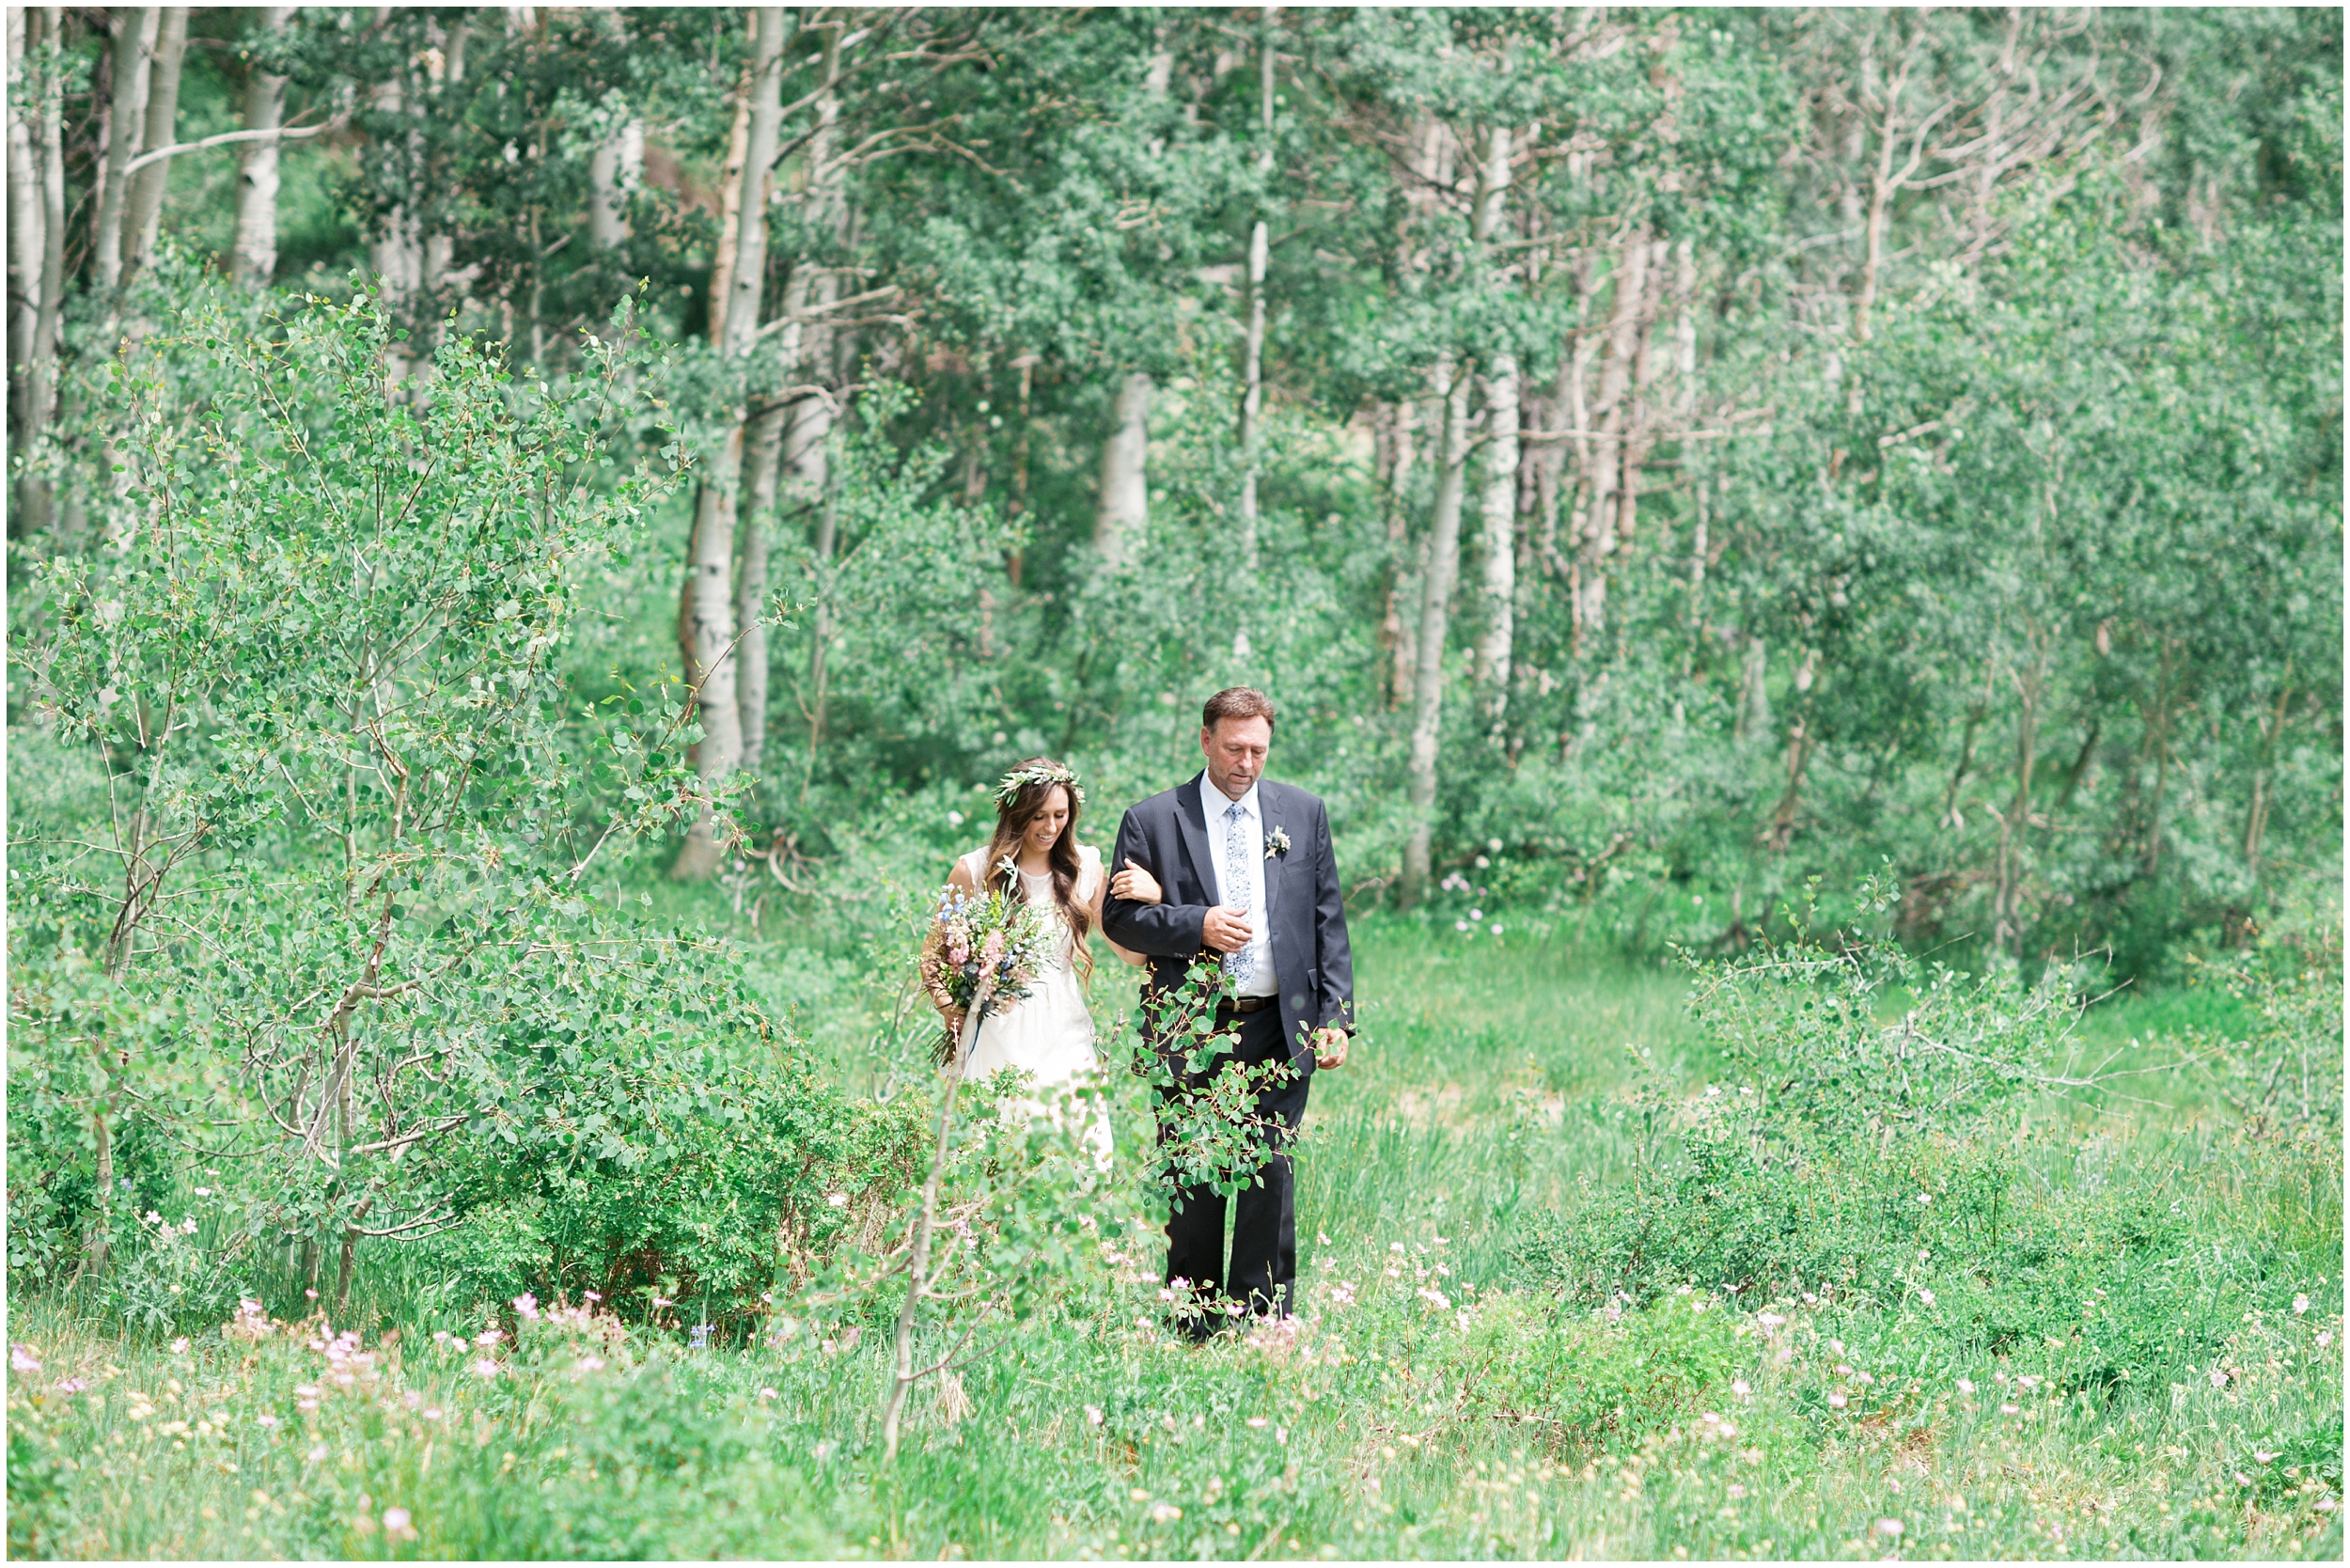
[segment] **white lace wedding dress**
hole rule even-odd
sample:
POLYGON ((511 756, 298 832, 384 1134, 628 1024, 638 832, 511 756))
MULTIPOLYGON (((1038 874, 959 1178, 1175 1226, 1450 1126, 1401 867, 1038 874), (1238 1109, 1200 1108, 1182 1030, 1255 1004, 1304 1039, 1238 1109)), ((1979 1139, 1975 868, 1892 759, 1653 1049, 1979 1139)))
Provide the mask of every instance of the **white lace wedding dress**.
MULTIPOLYGON (((1053 895, 1050 876, 1021 873, 1026 896, 1055 935, 1044 967, 1026 996, 1003 1011, 993 1011, 979 1023, 975 1040, 966 1022, 964 1043, 965 1078, 977 1083, 1009 1067, 1028 1076, 1037 1094, 1006 1103, 1008 1115, 1048 1114, 1058 1125, 1069 1092, 1099 1070, 1093 1024, 1073 962, 1073 935, 1053 895)), ((1089 846, 1079 846, 1080 872, 1072 893, 1073 904, 1090 906, 1104 875, 1098 851, 1089 846)), ((1100 1168, 1108 1167, 1111 1143, 1107 1110, 1097 1110, 1083 1137, 1100 1168)), ((977 886, 987 886, 984 847, 963 857, 959 863, 977 886)))

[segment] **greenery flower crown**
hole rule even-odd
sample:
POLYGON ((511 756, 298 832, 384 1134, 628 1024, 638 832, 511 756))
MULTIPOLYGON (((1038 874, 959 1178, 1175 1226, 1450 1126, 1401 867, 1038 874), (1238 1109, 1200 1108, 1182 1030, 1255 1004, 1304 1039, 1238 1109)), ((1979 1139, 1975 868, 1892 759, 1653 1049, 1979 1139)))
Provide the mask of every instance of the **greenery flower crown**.
POLYGON ((1005 776, 995 791, 995 798, 999 806, 1009 805, 1026 788, 1032 785, 1059 784, 1070 792, 1074 806, 1081 808, 1086 797, 1073 771, 1058 764, 1034 764, 1012 771, 1005 776))

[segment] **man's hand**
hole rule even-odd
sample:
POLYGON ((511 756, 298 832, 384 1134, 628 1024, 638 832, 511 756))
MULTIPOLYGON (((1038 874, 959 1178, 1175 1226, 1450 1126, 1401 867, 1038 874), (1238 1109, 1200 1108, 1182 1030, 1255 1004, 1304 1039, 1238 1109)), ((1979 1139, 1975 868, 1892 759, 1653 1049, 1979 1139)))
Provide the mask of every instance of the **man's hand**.
POLYGON ((1317 1067, 1325 1070, 1342 1067, 1347 1059, 1351 1038, 1345 1030, 1332 1026, 1316 1030, 1311 1042, 1315 1052, 1317 1067))
POLYGON ((1247 945, 1251 934, 1249 920, 1246 912, 1219 905, 1209 908, 1203 921, 1201 940, 1205 946, 1227 954, 1237 952, 1247 945))
POLYGON ((1109 883, 1109 894, 1128 902, 1151 905, 1155 905, 1163 902, 1163 888, 1150 872, 1130 856, 1109 883))

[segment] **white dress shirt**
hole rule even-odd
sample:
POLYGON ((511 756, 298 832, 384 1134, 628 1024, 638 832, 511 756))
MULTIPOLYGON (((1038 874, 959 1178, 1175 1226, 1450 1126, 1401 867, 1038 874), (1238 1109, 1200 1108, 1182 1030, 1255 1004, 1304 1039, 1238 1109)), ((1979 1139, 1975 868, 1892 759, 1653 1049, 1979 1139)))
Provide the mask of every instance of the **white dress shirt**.
MULTIPOLYGON (((1238 828, 1246 849, 1248 886, 1246 891, 1250 936, 1246 951, 1252 955, 1253 967, 1247 980, 1236 987, 1238 996, 1273 996, 1279 992, 1271 945, 1264 873, 1263 824, 1258 786, 1254 783, 1238 802, 1244 815, 1238 828)), ((1234 803, 1203 774, 1198 783, 1207 833, 1210 866, 1219 904, 1230 906, 1236 902, 1235 890, 1226 886, 1227 833, 1233 828, 1227 816, 1234 803)))

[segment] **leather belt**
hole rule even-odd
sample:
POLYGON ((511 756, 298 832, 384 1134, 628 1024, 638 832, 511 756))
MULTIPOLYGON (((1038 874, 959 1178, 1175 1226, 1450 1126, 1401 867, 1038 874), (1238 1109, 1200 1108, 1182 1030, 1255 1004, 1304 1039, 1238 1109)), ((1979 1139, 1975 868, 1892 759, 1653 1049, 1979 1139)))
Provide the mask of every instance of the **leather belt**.
POLYGON ((1219 1000, 1218 1012, 1252 1013, 1276 1005, 1278 997, 1268 996, 1250 996, 1219 1000))

